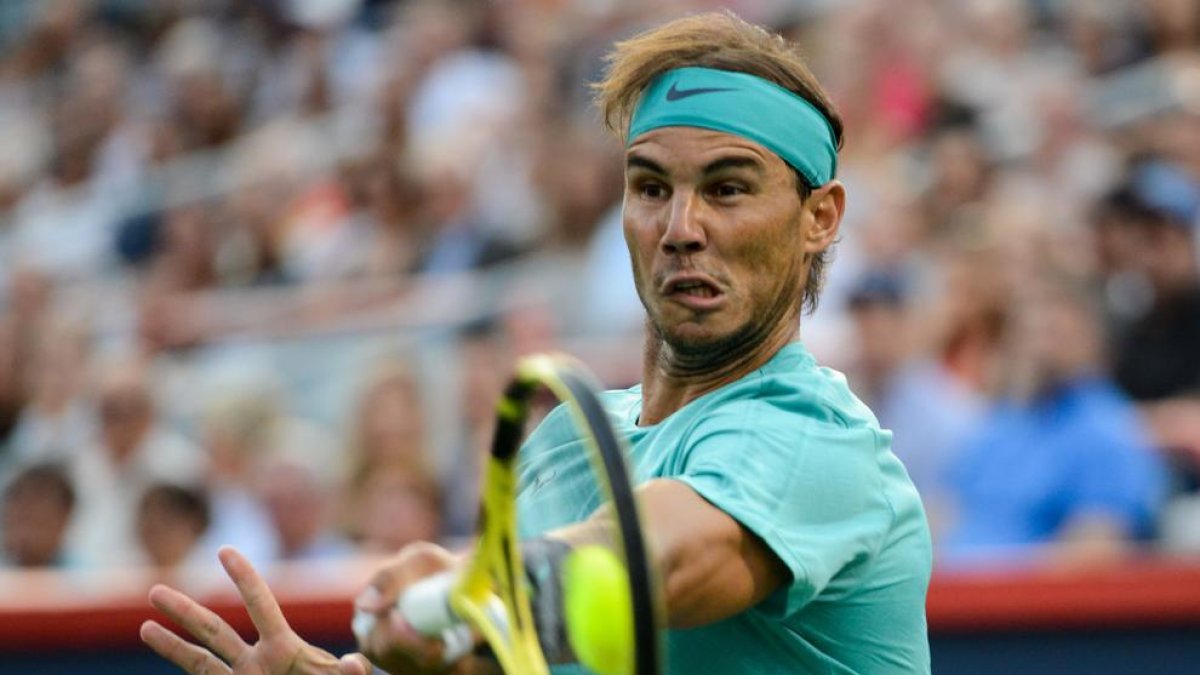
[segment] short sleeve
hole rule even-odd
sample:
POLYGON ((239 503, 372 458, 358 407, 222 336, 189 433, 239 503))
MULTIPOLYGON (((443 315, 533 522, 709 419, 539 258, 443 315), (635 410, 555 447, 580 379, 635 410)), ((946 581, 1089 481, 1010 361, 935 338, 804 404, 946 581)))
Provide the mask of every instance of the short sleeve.
POLYGON ((688 439, 682 473, 674 476, 761 538, 791 572, 793 580, 786 593, 785 610, 789 616, 829 589, 838 573, 877 554, 894 516, 886 498, 878 455, 886 444, 879 430, 864 424, 852 426, 828 415, 786 409, 758 399, 727 404, 700 422, 688 439))

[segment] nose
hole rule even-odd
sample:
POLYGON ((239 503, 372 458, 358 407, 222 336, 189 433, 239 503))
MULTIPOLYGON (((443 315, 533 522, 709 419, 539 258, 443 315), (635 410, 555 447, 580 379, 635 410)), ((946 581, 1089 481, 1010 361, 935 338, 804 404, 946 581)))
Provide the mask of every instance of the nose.
POLYGON ((661 245, 664 253, 677 255, 697 253, 705 249, 707 242, 706 232, 701 221, 702 202, 692 193, 681 190, 675 194, 671 204, 667 223, 661 239, 661 245))

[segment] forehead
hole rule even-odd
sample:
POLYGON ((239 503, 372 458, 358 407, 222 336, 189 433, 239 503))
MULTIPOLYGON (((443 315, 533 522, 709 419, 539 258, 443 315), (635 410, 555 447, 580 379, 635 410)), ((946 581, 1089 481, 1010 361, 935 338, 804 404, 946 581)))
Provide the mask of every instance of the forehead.
POLYGON ((777 155, 755 141, 729 133, 696 127, 676 126, 657 128, 640 135, 632 141, 626 151, 626 158, 637 157, 650 160, 668 170, 700 169, 714 161, 728 157, 753 159, 768 172, 791 173, 792 169, 777 155))

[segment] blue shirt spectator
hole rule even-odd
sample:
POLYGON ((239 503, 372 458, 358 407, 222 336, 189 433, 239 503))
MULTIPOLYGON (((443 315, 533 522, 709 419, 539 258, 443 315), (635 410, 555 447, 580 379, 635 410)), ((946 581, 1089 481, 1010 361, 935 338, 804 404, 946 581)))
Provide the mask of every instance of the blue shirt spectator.
POLYGON ((1053 542, 1074 523, 1097 517, 1121 527, 1128 536, 1140 538, 1153 533, 1156 512, 1165 495, 1165 474, 1130 401, 1109 379, 1088 375, 1064 383, 1025 402, 1000 402, 986 417, 948 476, 959 497, 959 521, 944 543, 943 554, 950 562, 1023 555, 1028 546, 1053 542))

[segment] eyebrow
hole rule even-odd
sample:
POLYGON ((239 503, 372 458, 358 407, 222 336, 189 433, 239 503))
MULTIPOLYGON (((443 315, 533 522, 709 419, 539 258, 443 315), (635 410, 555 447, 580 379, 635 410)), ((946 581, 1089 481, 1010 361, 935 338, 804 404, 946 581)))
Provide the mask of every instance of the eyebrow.
POLYGON ((713 161, 704 167, 703 173, 707 175, 730 169, 740 169, 744 168, 753 170, 758 173, 762 173, 764 168, 761 162, 755 158, 747 157, 728 157, 713 161))
POLYGON ((651 160, 638 155, 630 155, 627 157, 626 168, 642 168, 656 174, 665 175, 666 173, 665 169, 657 163, 651 160))
MULTIPOLYGON (((715 160, 704 167, 702 173, 708 175, 730 169, 748 168, 762 174, 763 168, 761 162, 754 158, 748 157, 728 157, 715 160)), ((627 168, 641 168, 660 175, 666 175, 667 171, 660 165, 653 160, 634 154, 628 156, 626 163, 627 168)))

